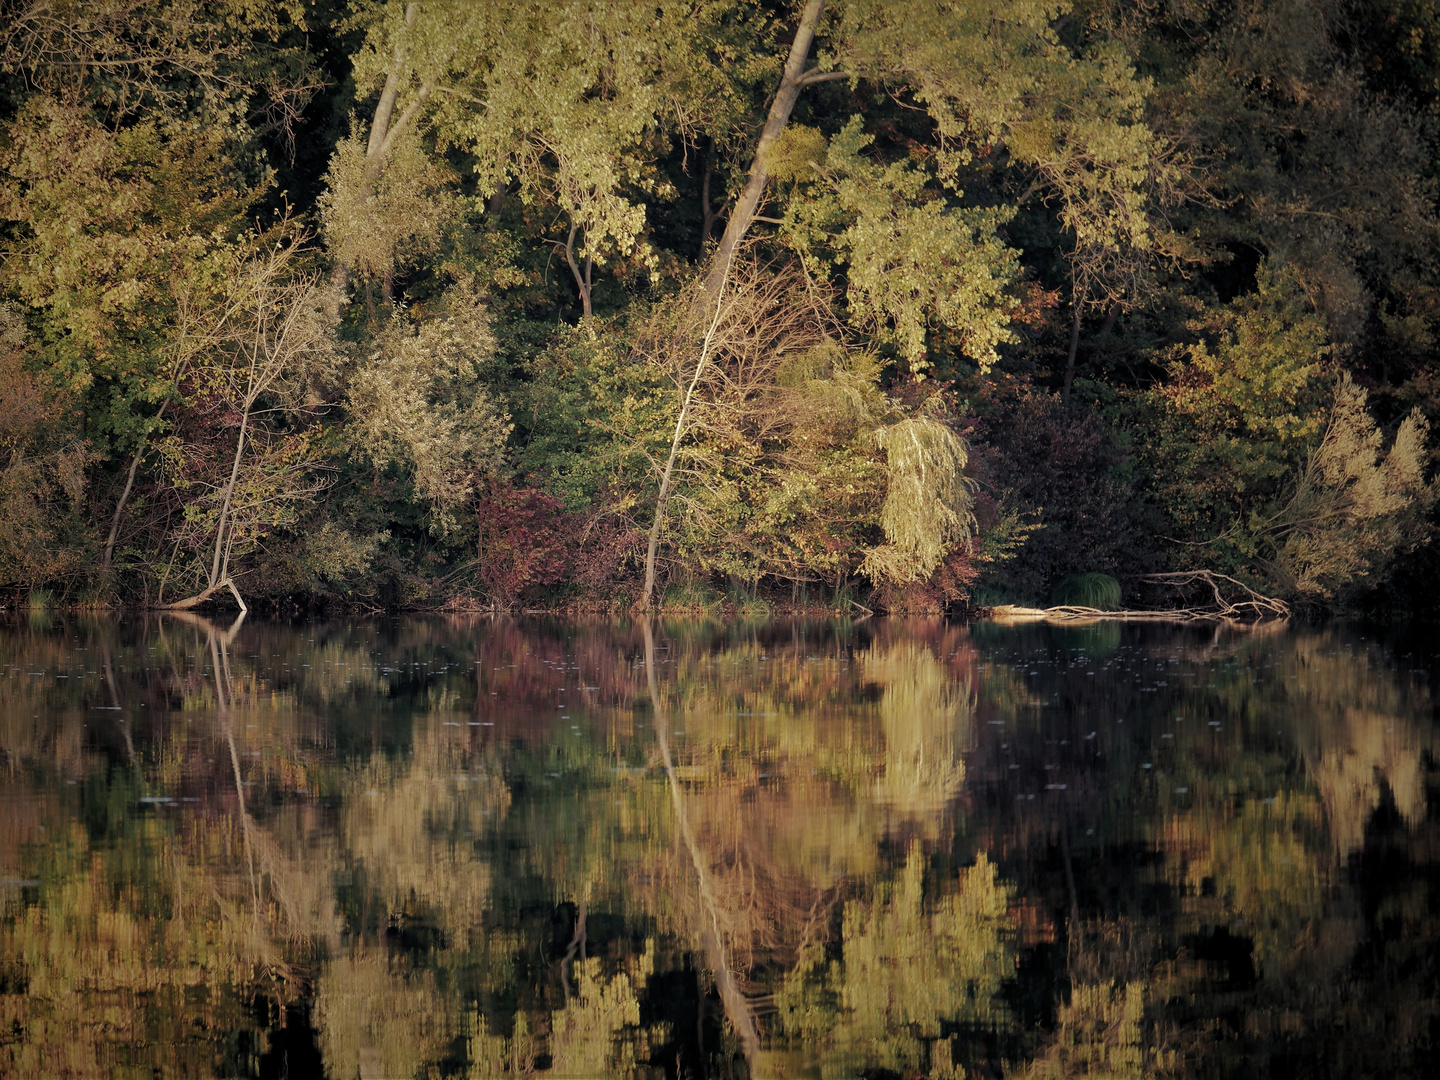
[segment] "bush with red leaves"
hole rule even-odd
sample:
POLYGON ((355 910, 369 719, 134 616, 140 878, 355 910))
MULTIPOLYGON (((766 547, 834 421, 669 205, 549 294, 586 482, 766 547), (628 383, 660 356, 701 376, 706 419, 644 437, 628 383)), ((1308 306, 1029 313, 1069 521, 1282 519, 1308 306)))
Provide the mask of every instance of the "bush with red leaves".
POLYGON ((564 579, 569 563, 569 543, 574 531, 574 520, 558 500, 536 489, 515 487, 504 483, 494 483, 482 494, 477 507, 479 576, 496 607, 510 608, 528 587, 553 584, 564 579))
POLYGON ((939 615, 968 600, 972 586, 981 573, 975 562, 978 544, 961 545, 951 552, 927 580, 902 586, 886 585, 877 590, 873 600, 884 613, 898 615, 939 615))

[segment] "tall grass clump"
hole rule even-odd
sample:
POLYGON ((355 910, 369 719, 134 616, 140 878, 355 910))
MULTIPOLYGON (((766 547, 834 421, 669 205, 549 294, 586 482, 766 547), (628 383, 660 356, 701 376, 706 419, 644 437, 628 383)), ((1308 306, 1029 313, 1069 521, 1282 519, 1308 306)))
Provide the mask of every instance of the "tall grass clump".
POLYGON ((1057 585, 1052 594, 1052 602, 1057 605, 1090 607, 1105 610, 1115 610, 1121 607, 1121 588, 1119 582, 1112 576, 1100 573, 1083 573, 1068 576, 1057 585))

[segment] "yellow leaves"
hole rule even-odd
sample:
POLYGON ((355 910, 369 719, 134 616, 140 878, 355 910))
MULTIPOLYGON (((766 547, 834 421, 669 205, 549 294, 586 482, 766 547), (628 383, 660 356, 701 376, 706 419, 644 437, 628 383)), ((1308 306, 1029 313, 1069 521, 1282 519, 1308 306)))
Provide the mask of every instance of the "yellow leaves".
POLYGON ((937 415, 922 412, 876 429, 874 438, 886 454, 887 495, 879 519, 888 543, 870 550, 861 569, 874 580, 903 583, 927 579, 955 545, 969 541, 974 527, 969 480, 963 475, 968 455, 963 439, 937 415))
POLYGON ((443 531, 455 528, 455 516, 473 494, 477 483, 498 468, 510 427, 507 417, 492 401, 481 385, 482 367, 496 347, 484 301, 460 287, 448 294, 444 313, 428 318, 413 330, 396 318, 380 336, 376 349, 353 374, 347 391, 348 439, 355 451, 379 467, 398 459, 411 470, 418 495, 433 507, 436 526, 443 531))
POLYGON ((1318 391, 1330 351, 1323 320, 1310 311, 1293 272, 1287 266, 1267 263, 1258 270, 1258 293, 1240 299, 1219 316, 1214 346, 1199 343, 1189 348, 1185 365, 1172 365, 1173 384, 1161 392, 1174 409, 1206 425, 1225 425, 1255 436, 1274 438, 1286 443, 1303 443, 1320 435, 1324 422, 1318 391))
POLYGON ((456 178, 446 165, 429 159, 412 125, 397 139, 381 169, 369 169, 364 144, 354 135, 339 142, 326 175, 326 189, 318 201, 327 245, 365 277, 383 279, 433 250, 446 226, 455 218, 461 206, 450 190, 456 178))
POLYGON ((665 1041, 667 1025, 659 1024, 641 1029, 639 998, 648 976, 654 971, 655 941, 647 940, 644 953, 607 978, 600 957, 574 961, 575 995, 562 1006, 533 1022, 525 1011, 516 1011, 510 1036, 494 1031, 482 1013, 472 1012, 467 1019, 467 1077, 473 1080, 532 1074, 537 1055, 549 1054, 553 1076, 568 1077, 629 1076, 645 1060, 652 1046, 665 1041))
POLYGON ((514 0, 499 4, 436 3, 423 6, 411 24, 401 3, 368 5, 350 21, 367 29, 366 45, 354 59, 359 84, 396 90, 396 117, 432 93, 427 105, 439 150, 460 146, 473 156, 482 196, 514 183, 523 202, 542 201, 562 209, 583 234, 583 255, 599 262, 620 256, 654 269, 658 259, 643 241, 648 215, 637 194, 670 199, 675 191, 656 164, 669 145, 666 124, 693 132, 702 116, 738 113, 733 88, 707 60, 708 35, 727 8, 724 4, 566 2, 544 5, 514 0))
POLYGON ((996 345, 1012 338, 1007 328, 1014 301, 1005 294, 1016 270, 1016 258, 996 233, 1005 213, 952 206, 930 189, 934 178, 926 168, 907 160, 880 166, 863 154, 871 140, 857 115, 825 146, 818 133, 804 128, 788 128, 776 152, 781 173, 803 182, 792 199, 782 234, 810 267, 844 266, 849 320, 894 344, 916 373, 924 370, 930 328, 941 325, 957 333, 965 353, 986 366, 996 358, 996 345))
POLYGON ((1423 522, 1440 491, 1423 477, 1429 457, 1427 420, 1416 408, 1402 423, 1389 452, 1382 455, 1382 435, 1367 408, 1367 394, 1345 373, 1337 383, 1326 434, 1303 471, 1288 502, 1263 524, 1269 534, 1283 538, 1275 561, 1277 572, 1295 596, 1328 600, 1386 568, 1398 552, 1422 543, 1428 531, 1423 522))
POLYGON ((1006 138, 1006 145, 1010 151, 1022 160, 1035 162, 1053 159, 1057 151, 1058 134, 1055 123, 1050 117, 1043 116, 1016 121, 1009 126, 1006 138))

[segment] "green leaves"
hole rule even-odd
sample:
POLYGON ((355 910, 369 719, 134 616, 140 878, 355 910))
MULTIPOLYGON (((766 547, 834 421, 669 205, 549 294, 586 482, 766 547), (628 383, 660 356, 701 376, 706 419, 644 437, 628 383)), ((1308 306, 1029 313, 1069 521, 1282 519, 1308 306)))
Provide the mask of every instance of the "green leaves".
POLYGON ((830 141, 821 160, 808 160, 808 177, 795 162, 819 153, 820 144, 808 136, 801 151, 794 137, 786 143, 780 175, 793 176, 798 190, 790 202, 783 234, 810 267, 843 274, 850 319, 857 328, 875 332, 920 373, 928 366, 929 328, 938 325, 956 333, 966 354, 987 366, 997 358, 996 345, 1011 338, 1006 326, 1014 303, 1005 293, 1017 270, 1016 256, 996 234, 1005 211, 960 207, 942 198, 934 174, 908 158, 884 166, 863 155, 874 139, 862 132, 863 118, 856 116, 830 141))
POLYGON ((397 317, 383 333, 350 378, 346 400, 349 440, 355 452, 378 468, 398 459, 412 475, 417 498, 430 506, 434 531, 442 536, 458 529, 458 517, 483 479, 499 470, 510 420, 483 387, 482 372, 495 347, 488 312, 480 299, 457 288, 448 296, 445 310, 410 329, 397 317))

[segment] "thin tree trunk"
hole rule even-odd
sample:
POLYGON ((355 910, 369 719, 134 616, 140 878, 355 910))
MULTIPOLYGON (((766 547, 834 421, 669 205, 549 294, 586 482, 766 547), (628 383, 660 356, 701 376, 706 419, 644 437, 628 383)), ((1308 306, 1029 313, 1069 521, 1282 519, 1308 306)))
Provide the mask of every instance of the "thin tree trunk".
MULTIPOLYGON (((111 711, 129 712, 122 706, 114 676, 110 650, 106 645, 102 650, 102 660, 104 676, 109 690, 112 702, 111 711)), ((125 745, 127 764, 133 765, 135 761, 135 753, 133 741, 126 715, 116 719, 125 745)))
POLYGON ((781 82, 755 150, 747 182, 731 212, 704 283, 703 295, 715 310, 692 379, 684 397, 659 489, 647 550, 641 607, 648 609, 653 604, 655 583, 655 561, 669 496, 674 467, 694 393, 709 357, 709 351, 719 320, 724 289, 739 245, 755 220, 768 179, 767 154, 787 124, 803 84, 804 68, 824 6, 824 0, 806 0, 783 72, 781 82))
POLYGON ((693 398, 709 357, 711 346, 723 312, 723 292, 727 278, 722 277, 714 303, 714 313, 703 343, 695 371, 684 396, 657 496, 655 514, 648 540, 645 568, 645 581, 640 606, 647 610, 652 607, 654 600, 657 552, 679 448, 684 437, 686 423, 693 398))
POLYGON ((717 217, 714 210, 711 194, 711 186, 714 170, 715 148, 712 139, 707 152, 701 190, 702 230, 699 257, 703 258, 712 239, 713 230, 717 217))
POLYGON ((574 246, 579 226, 572 221, 565 247, 565 254, 568 265, 576 282, 582 305, 582 317, 588 321, 592 315, 590 278, 592 261, 587 253, 585 269, 583 275, 574 255, 574 246))
POLYGON ((1114 302, 1110 307, 1100 331, 1100 336, 1105 336, 1112 333, 1116 325, 1121 311, 1121 307, 1119 302, 1114 302))
POLYGON ((1087 285, 1082 283, 1074 296, 1072 325, 1061 395, 1062 404, 1068 404, 1075 371, 1083 308, 1087 285))
POLYGON ((111 569, 113 552, 122 516, 134 483, 137 472, 147 446, 142 444, 134 456, 128 471, 127 480, 114 512, 106 543, 103 551, 101 571, 103 577, 108 577, 111 569))
POLYGON ((243 452, 249 417, 249 403, 247 403, 237 439, 237 444, 232 466, 232 470, 224 495, 217 525, 216 544, 207 588, 214 590, 219 583, 222 553, 225 545, 227 519, 242 460, 243 452))
MULTIPOLYGON (((128 470, 127 481, 116 507, 102 557, 102 574, 108 576, 112 562, 113 550, 117 540, 119 527, 123 512, 131 493, 136 475, 148 445, 148 436, 137 451, 128 470)), ((168 399, 161 403, 154 419, 160 419, 169 403, 168 399)))
POLYGON ((215 549, 210 572, 205 588, 198 593, 168 605, 158 605, 173 610, 186 610, 197 606, 224 589, 228 589, 236 599, 243 613, 248 610, 236 586, 228 574, 228 563, 229 537, 227 533, 231 505, 242 460, 248 424, 251 401, 244 408, 230 477, 226 485, 216 529, 215 549))
POLYGON ((803 85, 804 68, 824 6, 824 0, 806 0, 777 93, 758 142, 746 183, 731 212, 705 282, 705 293, 712 298, 718 297, 738 246, 748 232, 758 213, 768 179, 767 152, 785 129, 803 85))
POLYGON ((487 218, 486 229, 492 233, 498 230, 506 196, 506 187, 502 184, 488 199, 486 212, 487 218))

